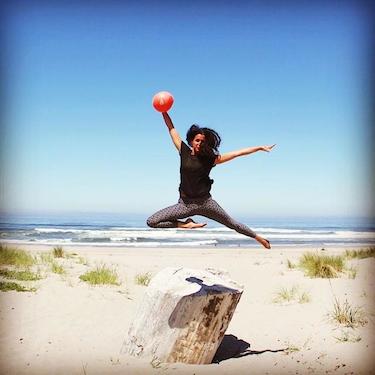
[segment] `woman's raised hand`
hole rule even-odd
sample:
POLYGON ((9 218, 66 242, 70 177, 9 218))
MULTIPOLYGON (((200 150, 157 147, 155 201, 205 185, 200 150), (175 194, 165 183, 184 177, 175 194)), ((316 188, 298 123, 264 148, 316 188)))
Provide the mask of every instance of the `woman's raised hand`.
POLYGON ((275 144, 271 145, 261 146, 261 150, 266 152, 270 152, 276 145, 277 144, 275 144))

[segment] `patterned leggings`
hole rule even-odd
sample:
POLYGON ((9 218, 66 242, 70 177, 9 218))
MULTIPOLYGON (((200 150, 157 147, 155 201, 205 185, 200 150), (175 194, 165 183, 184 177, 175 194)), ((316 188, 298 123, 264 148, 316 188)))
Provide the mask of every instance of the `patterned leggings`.
POLYGON ((257 235, 249 227, 234 220, 221 208, 217 202, 210 197, 207 199, 193 200, 189 203, 185 202, 180 198, 177 204, 168 207, 156 212, 147 219, 147 225, 153 228, 173 228, 177 227, 177 220, 196 215, 201 215, 227 226, 227 227, 247 236, 254 238, 257 235))

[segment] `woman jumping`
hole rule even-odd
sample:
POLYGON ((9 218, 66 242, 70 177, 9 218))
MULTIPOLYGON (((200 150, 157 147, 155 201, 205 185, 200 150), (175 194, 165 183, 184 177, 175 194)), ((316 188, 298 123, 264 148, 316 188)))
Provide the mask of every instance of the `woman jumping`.
POLYGON ((231 160, 237 157, 247 155, 259 151, 270 152, 275 145, 267 146, 251 147, 223 154, 219 154, 218 149, 221 139, 217 132, 208 128, 201 128, 196 125, 192 125, 188 131, 186 138, 189 145, 182 141, 178 133, 175 128, 171 119, 167 112, 163 112, 162 114, 172 140, 180 155, 180 184, 179 189, 180 197, 178 203, 157 212, 147 219, 147 225, 153 228, 196 228, 203 227, 207 224, 196 223, 189 216, 200 215, 218 222, 240 233, 253 238, 266 248, 271 249, 270 242, 258 235, 247 226, 232 219, 219 205, 216 201, 211 198, 210 192, 213 181, 209 177, 211 169, 215 166, 231 160), (180 220, 187 218, 186 222, 180 220))

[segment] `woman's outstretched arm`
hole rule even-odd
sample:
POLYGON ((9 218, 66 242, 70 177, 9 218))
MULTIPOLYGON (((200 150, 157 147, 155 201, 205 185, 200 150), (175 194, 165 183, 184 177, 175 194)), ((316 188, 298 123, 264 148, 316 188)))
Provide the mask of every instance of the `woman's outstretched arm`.
POLYGON ((237 157, 247 155, 260 151, 270 152, 276 145, 277 144, 272 144, 274 145, 270 145, 253 147, 246 148, 235 151, 230 152, 217 156, 215 163, 216 164, 220 164, 231 160, 237 157))
POLYGON ((167 112, 163 112, 162 114, 165 122, 168 128, 169 132, 169 133, 174 144, 178 151, 180 152, 181 148, 181 139, 178 133, 174 127, 173 123, 170 117, 167 112))

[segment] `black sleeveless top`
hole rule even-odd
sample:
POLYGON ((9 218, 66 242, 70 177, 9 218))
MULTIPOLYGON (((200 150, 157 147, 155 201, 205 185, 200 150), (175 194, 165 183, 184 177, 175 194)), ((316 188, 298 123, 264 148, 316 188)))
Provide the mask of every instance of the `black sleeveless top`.
POLYGON ((200 158, 195 155, 191 155, 191 150, 187 144, 182 141, 181 143, 180 160, 180 185, 179 189, 181 198, 199 199, 210 198, 210 194, 211 186, 214 181, 209 178, 209 174, 214 165, 214 160, 200 158))

